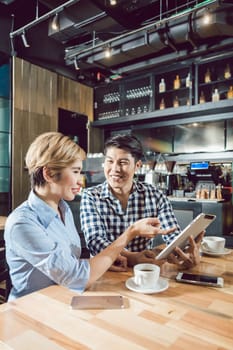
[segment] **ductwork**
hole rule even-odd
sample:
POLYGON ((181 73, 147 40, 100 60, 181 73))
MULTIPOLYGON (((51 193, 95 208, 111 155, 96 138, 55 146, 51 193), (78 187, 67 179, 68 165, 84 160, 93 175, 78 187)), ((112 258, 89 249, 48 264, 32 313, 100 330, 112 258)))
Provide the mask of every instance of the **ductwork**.
POLYGON ((188 14, 170 20, 160 25, 149 30, 141 30, 127 36, 116 38, 111 42, 112 54, 111 59, 107 59, 104 54, 103 46, 89 50, 76 49, 72 53, 68 51, 65 58, 68 64, 72 63, 72 58, 75 56, 91 65, 98 64, 109 69, 119 67, 125 64, 150 56, 155 56, 166 51, 166 53, 178 52, 183 49, 190 51, 194 50, 199 46, 203 44, 210 45, 221 39, 233 37, 233 5, 223 4, 220 6, 215 6, 198 9, 188 14), (204 24, 203 19, 208 12, 210 23, 207 25, 204 24))

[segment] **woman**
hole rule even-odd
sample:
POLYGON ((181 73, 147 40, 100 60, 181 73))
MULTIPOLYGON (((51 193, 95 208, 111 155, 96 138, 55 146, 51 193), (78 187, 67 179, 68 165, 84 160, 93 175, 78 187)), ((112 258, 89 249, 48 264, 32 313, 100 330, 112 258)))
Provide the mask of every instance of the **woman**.
POLYGON ((5 230, 6 256, 9 267, 12 284, 9 300, 13 299, 54 284, 59 284, 82 293, 87 288, 109 269, 124 247, 137 236, 150 238, 158 234, 160 227, 158 218, 148 218, 137 221, 131 225, 109 246, 91 259, 80 259, 81 249, 80 239, 77 233, 71 211, 65 200, 69 201, 73 200, 78 191, 81 178, 82 162, 85 158, 85 152, 74 142, 69 137, 57 132, 49 132, 38 136, 29 148, 26 157, 26 164, 31 180, 32 189, 27 200, 12 212, 7 219, 5 230))

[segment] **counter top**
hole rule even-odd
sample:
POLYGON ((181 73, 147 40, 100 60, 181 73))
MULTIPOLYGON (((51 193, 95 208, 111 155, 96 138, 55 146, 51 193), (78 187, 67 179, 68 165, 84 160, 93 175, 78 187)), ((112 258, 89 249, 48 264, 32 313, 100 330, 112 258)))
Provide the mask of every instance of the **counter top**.
POLYGON ((175 350, 187 349, 191 350, 202 349, 214 350, 218 349, 227 350, 233 350, 233 250, 231 253, 218 258, 203 256, 200 265, 193 270, 193 272, 222 276, 226 282, 223 288, 196 286, 175 282, 177 267, 166 263, 162 269, 162 276, 169 280, 169 288, 161 293, 153 294, 144 294, 131 291, 126 288, 125 283, 128 278, 132 276, 132 269, 124 273, 108 272, 93 285, 84 295, 122 295, 128 303, 128 308, 116 310, 72 310, 70 306, 71 299, 76 293, 60 286, 53 286, 39 291, 0 306, 0 350, 25 350, 25 346, 34 350, 88 350, 92 349, 101 350, 106 349, 117 350, 121 349, 134 350, 166 350, 170 349, 175 350))
POLYGON ((172 201, 178 201, 193 202, 197 202, 212 203, 216 203, 225 202, 225 199, 201 199, 186 197, 180 197, 168 196, 169 200, 172 201))

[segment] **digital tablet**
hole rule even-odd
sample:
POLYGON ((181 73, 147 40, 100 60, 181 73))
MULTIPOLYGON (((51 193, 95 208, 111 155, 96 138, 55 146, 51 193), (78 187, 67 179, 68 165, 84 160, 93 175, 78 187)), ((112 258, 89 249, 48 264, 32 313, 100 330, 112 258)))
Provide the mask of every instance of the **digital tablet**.
POLYGON ((203 231, 215 220, 216 216, 211 214, 200 213, 185 229, 182 230, 182 231, 176 238, 160 252, 156 258, 158 260, 167 258, 169 254, 173 251, 175 247, 179 247, 182 249, 186 246, 188 242, 188 238, 192 235, 194 239, 203 231))

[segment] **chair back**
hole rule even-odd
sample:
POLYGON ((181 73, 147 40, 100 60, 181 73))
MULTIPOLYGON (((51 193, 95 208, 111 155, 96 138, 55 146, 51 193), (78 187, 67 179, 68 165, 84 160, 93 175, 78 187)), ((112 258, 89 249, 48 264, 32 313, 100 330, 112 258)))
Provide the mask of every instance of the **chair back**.
POLYGON ((0 303, 6 302, 8 298, 10 292, 11 286, 11 282, 9 273, 9 269, 6 261, 5 250, 5 242, 4 240, 0 240, 0 303))

